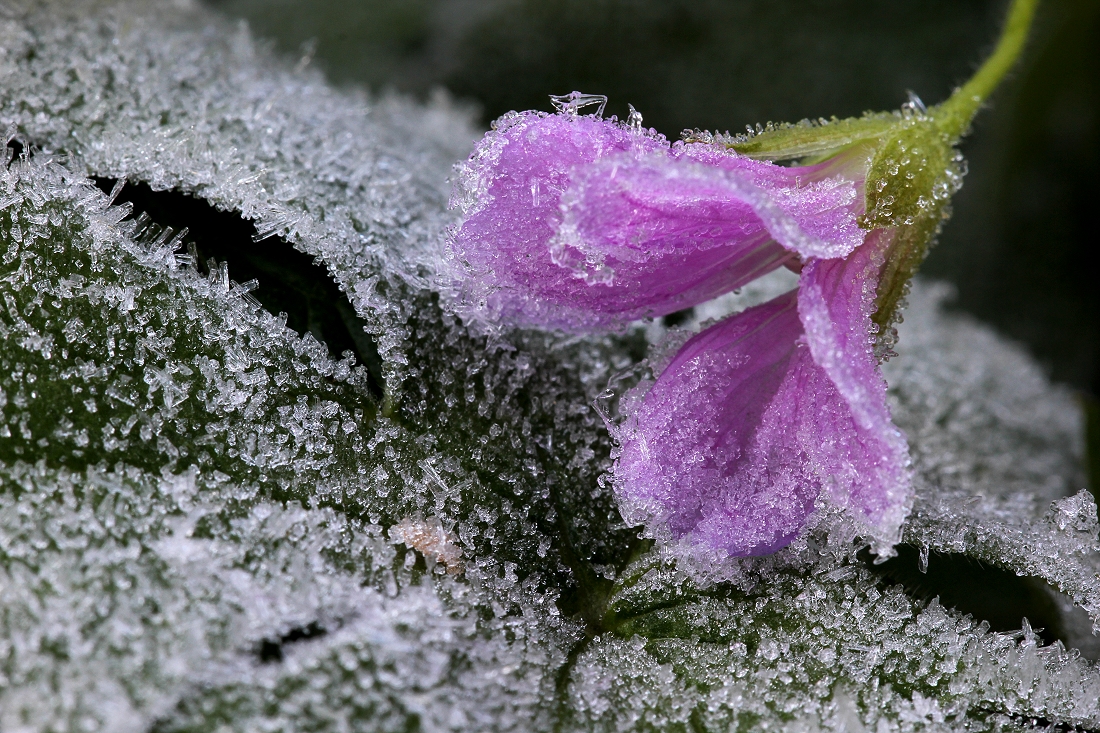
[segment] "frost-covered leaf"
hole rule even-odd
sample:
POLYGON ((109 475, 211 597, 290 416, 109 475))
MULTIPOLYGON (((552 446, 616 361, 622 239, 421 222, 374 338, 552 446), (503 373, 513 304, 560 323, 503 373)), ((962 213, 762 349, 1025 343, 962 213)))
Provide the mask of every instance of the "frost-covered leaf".
MULTIPOLYGON (((964 553, 980 561, 999 565, 1019 575, 1043 578, 1088 612, 1094 626, 1100 621, 1100 549, 1095 502, 1087 490, 1081 461, 1084 433, 1083 416, 1076 398, 1065 388, 1051 387, 1040 369, 1015 345, 1005 343, 988 330, 963 318, 946 318, 938 313, 938 303, 950 293, 946 285, 915 289, 906 323, 901 328, 903 357, 885 367, 892 384, 894 417, 910 437, 911 453, 916 467, 917 501, 905 533, 906 542, 943 552, 964 553)), ((1094 658, 1100 646, 1085 628, 1077 646, 1090 649, 1094 658)))
MULTIPOLYGON (((14 159, 0 171, 0 730, 433 730, 1024 729, 1032 718, 1100 730, 1100 681, 1084 615, 1099 610, 1095 506, 1081 489, 1079 411, 1027 359, 982 327, 941 314, 934 289, 915 288, 897 361, 888 366, 897 422, 908 431, 920 490, 905 540, 914 547, 961 555, 1050 583, 1066 641, 1087 654, 1045 644, 1027 626, 1013 636, 920 595, 857 558, 858 541, 824 508, 809 536, 773 557, 715 565, 644 543, 622 522, 604 474, 612 445, 592 404, 612 377, 637 365, 664 327, 655 323, 616 337, 572 340, 531 332, 474 334, 441 306, 430 288, 445 228, 448 172, 476 135, 443 98, 428 106, 329 88, 318 74, 273 57, 242 28, 182 3, 17 3, 0 18, 0 129, 12 124, 14 159), (234 264, 197 268, 166 232, 112 202, 94 183, 121 179, 196 197, 252 223, 273 253, 292 246, 323 263, 377 346, 384 386, 361 363, 289 328, 236 283, 234 264)), ((697 309, 690 326, 787 287, 776 279, 697 309)))

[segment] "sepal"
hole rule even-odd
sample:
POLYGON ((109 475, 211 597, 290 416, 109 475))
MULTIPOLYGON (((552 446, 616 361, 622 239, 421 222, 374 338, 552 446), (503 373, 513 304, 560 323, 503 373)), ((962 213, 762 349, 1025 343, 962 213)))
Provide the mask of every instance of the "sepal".
POLYGON ((955 141, 938 127, 934 118, 923 115, 900 120, 891 131, 879 140, 866 175, 866 212, 859 222, 864 229, 871 229, 914 225, 918 220, 945 204, 960 187, 965 168, 962 157, 953 147, 955 141))
POLYGON ((867 113, 861 118, 803 120, 794 124, 769 124, 765 127, 749 128, 746 134, 734 136, 721 136, 695 130, 684 135, 685 142, 716 142, 725 145, 740 154, 753 159, 775 161, 800 160, 804 162, 817 162, 833 155, 855 144, 881 138, 893 129, 900 116, 892 113, 867 113))

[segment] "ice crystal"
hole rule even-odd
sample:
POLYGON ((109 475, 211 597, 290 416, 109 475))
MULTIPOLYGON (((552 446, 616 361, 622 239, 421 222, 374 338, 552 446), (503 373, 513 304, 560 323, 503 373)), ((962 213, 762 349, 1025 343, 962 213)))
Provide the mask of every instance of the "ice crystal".
MULTIPOLYGON (((446 177, 477 135, 444 99, 428 106, 334 90, 306 67, 272 57, 243 29, 184 3, 11 2, 0 19, 0 131, 12 126, 9 164, 0 167, 0 731, 391 730, 1024 730, 1038 722, 1100 729, 1100 681, 1087 628, 1067 623, 1063 641, 1047 646, 1028 622, 1010 634, 893 584, 855 555, 860 543, 827 516, 807 537, 774 556, 741 561, 713 578, 641 540, 622 521, 606 480, 611 444, 592 403, 616 374, 635 368, 665 327, 654 323, 614 337, 564 339, 535 333, 471 334, 428 290, 446 226, 446 177), (232 260, 200 275, 178 237, 113 204, 92 176, 191 193, 320 259, 377 340, 387 384, 379 398, 364 367, 291 330, 252 299, 252 284, 236 284, 232 260)), ((935 289, 915 287, 896 360, 887 365, 896 420, 910 435, 918 498, 903 541, 933 552, 952 552, 1047 582, 1067 620, 1100 611, 1095 504, 1081 490, 1078 410, 1022 354, 979 325, 941 314, 935 289)), ((748 291, 698 308, 684 328, 770 294, 748 291)))

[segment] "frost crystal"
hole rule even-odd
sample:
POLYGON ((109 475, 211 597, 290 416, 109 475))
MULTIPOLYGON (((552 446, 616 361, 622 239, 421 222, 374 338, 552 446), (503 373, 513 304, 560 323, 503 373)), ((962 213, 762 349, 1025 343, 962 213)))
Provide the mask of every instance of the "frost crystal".
MULTIPOLYGON (((903 541, 926 551, 931 575, 946 552, 1047 582, 1061 641, 1048 645, 1032 623, 1002 632, 891 581, 857 558, 853 529, 828 513, 806 538, 771 557, 737 560, 715 578, 650 545, 624 524, 606 480, 611 446, 592 401, 647 353, 644 328, 613 337, 565 340, 532 333, 473 335, 428 292, 446 226, 446 174, 476 136, 443 100, 428 106, 330 89, 317 74, 271 57, 246 31, 185 3, 107 5, 91 2, 8 3, 0 20, 0 131, 12 126, 9 164, 0 166, 0 731, 411 730, 1027 730, 1045 724, 1100 730, 1100 676, 1088 616, 1100 613, 1095 503, 1081 490, 1079 410, 1023 356, 981 326, 940 313, 936 288, 915 286, 896 359, 887 366, 895 418, 910 437, 917 493, 903 541), (111 203, 90 176, 188 192, 244 217, 322 261, 377 340, 387 387, 378 398, 363 366, 291 331, 235 281, 233 261, 200 276, 177 237, 111 203)), ((731 296, 696 309, 695 320, 744 305, 731 296)))

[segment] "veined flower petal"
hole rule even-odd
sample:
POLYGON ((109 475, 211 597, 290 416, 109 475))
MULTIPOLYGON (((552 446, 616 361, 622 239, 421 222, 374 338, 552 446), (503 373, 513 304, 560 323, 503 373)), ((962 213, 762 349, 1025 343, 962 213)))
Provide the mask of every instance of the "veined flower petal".
POLYGON ((892 465, 899 457, 861 425, 826 371, 814 362, 799 316, 795 291, 720 322, 689 340, 658 379, 622 432, 621 453, 615 468, 615 485, 627 520, 663 527, 676 539, 725 551, 734 556, 764 555, 786 546, 799 534, 823 490, 832 501, 849 506, 857 517, 883 514, 882 497, 898 497, 881 486, 903 468, 892 465))
POLYGON ((862 204, 857 184, 842 177, 822 175, 823 167, 784 168, 703 145, 668 144, 667 140, 594 117, 524 113, 504 117, 461 169, 455 199, 463 207, 467 218, 449 239, 449 258, 458 268, 455 279, 458 298, 490 320, 571 330, 618 326, 639 317, 663 315, 706 301, 738 287, 779 266, 795 252, 814 257, 841 257, 857 247, 863 236, 855 221, 862 204))
POLYGON ((911 480, 906 440, 893 423, 886 402, 886 383, 880 372, 874 355, 870 316, 874 313, 877 284, 894 236, 894 230, 878 229, 870 233, 865 244, 844 260, 812 260, 803 268, 798 294, 798 309, 806 334, 806 341, 814 360, 828 375, 846 402, 870 453, 879 457, 864 467, 868 480, 852 488, 851 504, 858 508, 884 552, 898 541, 901 525, 908 513, 911 502, 911 480))
POLYGON ((740 196, 753 210, 773 238, 785 248, 802 256, 828 259, 847 256, 862 243, 866 232, 859 227, 856 219, 864 210, 863 180, 864 166, 859 164, 860 150, 813 166, 799 167, 783 167, 732 154, 729 150, 711 145, 692 144, 681 146, 677 152, 680 160, 693 161, 710 170, 723 172, 730 179, 739 181, 740 196))

